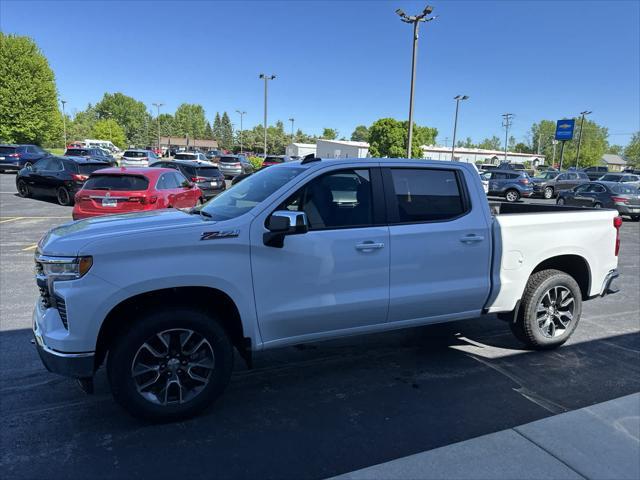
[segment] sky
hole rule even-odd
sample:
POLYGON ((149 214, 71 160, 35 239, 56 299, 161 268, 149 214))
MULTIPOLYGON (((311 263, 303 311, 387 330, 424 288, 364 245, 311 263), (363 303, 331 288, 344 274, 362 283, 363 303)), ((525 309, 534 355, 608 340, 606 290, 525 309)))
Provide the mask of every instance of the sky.
MULTIPOLYGON (((0 28, 3 32, 30 36, 37 42, 54 71, 60 96, 72 113, 100 100, 105 92, 122 92, 144 102, 151 111, 153 102, 164 102, 161 112, 172 113, 183 102, 203 104, 210 121, 217 111, 228 111, 237 129, 240 125, 237 110, 245 110, 244 128, 263 122, 263 82, 257 78, 261 72, 278 76, 269 85, 269 124, 281 119, 289 130, 291 117, 304 132, 319 134, 328 126, 349 138, 355 126, 388 117, 404 120, 408 117, 412 35, 411 26, 401 22, 394 12, 399 7, 409 14, 419 13, 427 3, 396 0, 362 1, 120 1, 0 1, 0 28)), ((414 117, 416 124, 438 128, 438 143, 451 142, 455 106, 454 95, 465 94, 471 97, 460 106, 458 137, 479 141, 494 134, 504 138, 501 113, 514 113, 512 132, 519 142, 525 139, 532 122, 576 116, 583 110, 594 111, 590 118, 610 129, 609 143, 625 145, 634 131, 640 130, 640 1, 472 1, 432 0, 434 21, 421 25, 416 76, 414 117)))

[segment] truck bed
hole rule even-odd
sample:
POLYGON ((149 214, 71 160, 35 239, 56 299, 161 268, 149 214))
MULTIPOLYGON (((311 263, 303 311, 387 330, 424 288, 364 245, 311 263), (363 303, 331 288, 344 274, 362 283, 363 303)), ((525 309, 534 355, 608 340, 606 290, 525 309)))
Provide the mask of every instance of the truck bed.
POLYGON ((563 213, 575 211, 593 211, 598 209, 574 206, 565 206, 536 203, 527 204, 523 203, 491 202, 489 202, 490 209, 492 215, 534 214, 535 213, 563 213))

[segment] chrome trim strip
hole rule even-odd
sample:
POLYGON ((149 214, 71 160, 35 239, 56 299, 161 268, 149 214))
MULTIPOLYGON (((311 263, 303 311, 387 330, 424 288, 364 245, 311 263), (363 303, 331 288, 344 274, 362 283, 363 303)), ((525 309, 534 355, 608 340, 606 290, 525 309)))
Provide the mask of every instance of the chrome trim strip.
POLYGON ((59 352, 48 347, 44 343, 40 344, 40 345, 43 350, 48 353, 58 357, 65 358, 82 358, 91 357, 95 356, 95 352, 68 353, 59 352))

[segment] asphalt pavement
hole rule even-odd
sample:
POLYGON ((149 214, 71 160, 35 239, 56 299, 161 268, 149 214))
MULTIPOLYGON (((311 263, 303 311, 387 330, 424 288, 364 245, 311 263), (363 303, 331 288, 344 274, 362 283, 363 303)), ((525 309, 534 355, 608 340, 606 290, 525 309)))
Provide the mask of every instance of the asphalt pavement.
POLYGON ((95 395, 85 396, 71 380, 51 374, 43 368, 31 343, 31 311, 37 296, 33 275, 33 255, 37 241, 50 227, 70 220, 70 209, 43 200, 21 199, 15 195, 14 175, 0 175, 0 474, 4 478, 113 478, 143 476, 161 479, 200 476, 227 478, 326 478, 510 428, 640 391, 640 223, 627 221, 623 224, 618 294, 584 304, 582 320, 571 340, 557 351, 528 352, 512 336, 506 324, 492 317, 272 350, 257 354, 253 371, 238 360, 231 384, 222 398, 197 419, 165 425, 149 425, 131 418, 113 403, 103 369, 97 373, 95 395))

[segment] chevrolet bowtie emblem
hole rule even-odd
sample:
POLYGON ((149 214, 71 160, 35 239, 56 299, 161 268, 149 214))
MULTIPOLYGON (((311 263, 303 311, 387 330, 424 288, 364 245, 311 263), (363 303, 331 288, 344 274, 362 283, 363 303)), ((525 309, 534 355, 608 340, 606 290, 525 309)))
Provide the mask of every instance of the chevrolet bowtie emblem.
POLYGON ((564 129, 571 128, 571 124, 570 124, 564 123, 566 124, 559 124, 559 126, 557 127, 564 129))

